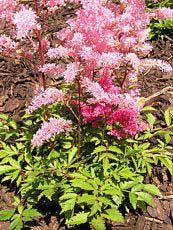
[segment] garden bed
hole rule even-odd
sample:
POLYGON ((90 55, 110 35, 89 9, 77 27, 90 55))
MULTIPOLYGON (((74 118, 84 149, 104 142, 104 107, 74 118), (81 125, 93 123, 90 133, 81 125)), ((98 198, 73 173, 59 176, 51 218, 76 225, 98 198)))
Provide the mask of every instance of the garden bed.
MULTIPOLYGON (((0 86, 1 90, 0 99, 0 112, 8 114, 19 122, 20 122, 22 116, 33 95, 34 90, 38 84, 38 79, 36 74, 29 69, 25 63, 15 63, 9 61, 3 57, 0 58, 0 73, 1 79, 0 86)), ((153 169, 152 178, 147 177, 145 182, 154 184, 159 188, 162 193, 164 198, 160 200, 156 198, 155 201, 157 206, 154 208, 148 207, 147 213, 130 213, 126 218, 126 223, 120 225, 113 223, 108 223, 109 229, 122 230, 138 230, 142 229, 147 230, 155 230, 159 229, 166 230, 171 230, 173 226, 173 186, 170 174, 163 168, 157 167, 153 169)), ((165 73, 155 70, 148 73, 140 80, 142 97, 148 97, 169 86, 173 86, 173 73, 165 73)), ((170 37, 154 42, 154 48, 151 56, 154 58, 161 58, 173 65, 173 41, 170 37)), ((173 107, 173 93, 169 91, 165 91, 165 93, 155 97, 148 103, 156 108, 157 108, 156 117, 157 115, 157 126, 163 126, 163 111, 169 106, 173 107)), ((37 227, 32 227, 33 230, 48 230, 65 229, 62 223, 59 225, 60 218, 54 215, 58 209, 50 205, 50 209, 53 216, 46 212, 48 207, 45 208, 41 207, 45 213, 45 219, 39 219, 37 227)), ((0 209, 7 209, 11 207, 13 195, 14 191, 10 192, 5 186, 1 185, 0 190, 0 209)), ((4 230, 8 230, 8 223, 0 222, 0 229, 4 230)), ((58 79, 48 79, 49 85, 57 83, 58 79)), ((171 140, 173 146, 173 139, 172 141, 171 140)))
MULTIPOLYGON (((15 120, 19 123, 19 127, 22 122, 22 118, 28 105, 33 97, 33 93, 39 85, 40 78, 38 72, 34 71, 31 65, 25 59, 21 58, 20 61, 16 58, 11 59, 7 56, 0 56, 0 113, 5 113, 15 120)), ((154 199, 156 206, 155 208, 148 206, 146 212, 142 212, 138 207, 135 212, 130 211, 127 215, 127 210, 120 210, 125 216, 125 223, 113 222, 109 220, 106 221, 106 229, 125 230, 158 230, 171 230, 173 227, 173 179, 167 169, 159 164, 152 169, 152 176, 145 176, 145 183, 155 185, 162 192, 162 198, 155 197, 154 199)), ((157 109, 152 112, 156 117, 156 126, 159 127, 165 128, 164 116, 164 112, 168 107, 173 108, 173 91, 171 87, 173 87, 173 72, 165 73, 158 70, 151 70, 146 72, 145 72, 139 82, 142 97, 148 98, 147 105, 152 106, 157 109)), ((60 213, 60 207, 58 206, 58 202, 52 202, 44 197, 37 203, 36 209, 44 215, 34 221, 28 222, 24 229, 43 230, 63 230, 67 229, 64 218, 60 213)), ((164 38, 153 42, 153 50, 149 57, 162 59, 173 66, 173 37, 169 36, 165 36, 164 38)), ((47 23, 53 24, 52 31, 46 30, 49 35, 60 30, 66 26, 66 20, 74 16, 77 5, 65 6, 62 11, 57 11, 56 15, 52 15, 47 23)), ((16 191, 17 191, 15 183, 10 185, 5 182, 0 185, 0 210, 11 209, 13 208, 13 198, 16 191)), ((49 76, 46 82, 47 86, 59 86, 63 80, 57 76, 49 76)), ((8 230, 10 222, 6 221, 7 222, 0 222, 0 230, 8 230)), ((80 226, 74 227, 71 229, 80 230, 90 229, 89 223, 80 226)), ((156 139, 154 137, 150 139, 151 146, 157 143, 156 139)), ((52 48, 56 42, 51 36, 52 48)), ((170 145, 173 146, 173 136, 170 141, 170 145)))

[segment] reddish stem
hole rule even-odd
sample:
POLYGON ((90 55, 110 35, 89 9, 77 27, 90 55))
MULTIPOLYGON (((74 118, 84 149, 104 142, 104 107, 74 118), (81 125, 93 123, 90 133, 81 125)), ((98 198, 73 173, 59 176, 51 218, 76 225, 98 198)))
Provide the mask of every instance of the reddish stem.
MULTIPOLYGON (((40 63, 42 67, 45 63, 44 52, 42 46, 42 36, 40 30, 37 29, 36 32, 37 37, 39 45, 38 49, 40 58, 40 63)), ((46 78, 44 73, 42 73, 41 76, 41 83, 44 89, 46 89, 46 78)), ((39 18, 40 14, 38 3, 37 0, 34 0, 35 8, 36 13, 39 18)))
MULTIPOLYGON (((44 51, 42 45, 42 35, 40 30, 36 29, 36 34, 38 41, 39 45, 38 50, 40 58, 40 64, 42 67, 45 63, 44 51)), ((46 87, 46 78, 44 73, 41 73, 41 76, 39 80, 40 80, 40 86, 41 84, 44 89, 45 91, 46 87)), ((35 10, 38 17, 39 19, 40 13, 40 12, 37 0, 34 0, 35 10)), ((45 107, 45 110, 44 117, 46 121, 48 118, 48 109, 46 105, 45 107)))
POLYGON ((121 89, 123 89, 127 76, 128 72, 127 66, 129 65, 126 65, 125 68, 125 72, 124 77, 121 83, 121 87, 120 85, 121 89))
POLYGON ((80 75, 77 80, 78 90, 78 156, 80 156, 81 148, 81 90, 80 75))

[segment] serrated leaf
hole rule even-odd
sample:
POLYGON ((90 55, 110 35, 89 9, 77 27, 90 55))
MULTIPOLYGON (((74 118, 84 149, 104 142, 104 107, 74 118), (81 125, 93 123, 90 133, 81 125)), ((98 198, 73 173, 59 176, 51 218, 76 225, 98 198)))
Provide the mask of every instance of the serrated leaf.
POLYGON ((72 186, 82 188, 80 189, 89 190, 94 190, 93 186, 89 183, 81 179, 74 179, 72 182, 72 186))
POLYGON ((75 206, 76 202, 76 199, 70 199, 60 204, 63 212, 70 211, 68 210, 73 210, 75 206))
POLYGON ((153 207, 155 206, 155 204, 153 198, 150 194, 143 192, 138 192, 136 193, 138 196, 137 200, 138 199, 139 201, 143 201, 147 203, 149 205, 153 207))
POLYGON ((100 213, 101 209, 101 204, 97 202, 95 202, 95 203, 90 209, 90 216, 96 215, 95 214, 99 211, 100 213))
POLYGON ((107 209, 106 212, 107 214, 106 215, 104 214, 103 213, 104 217, 105 217, 113 221, 118 222, 122 222, 123 223, 124 222, 124 218, 120 212, 115 208, 110 208, 112 209, 107 209))
POLYGON ((137 184, 137 182, 135 181, 125 181, 123 184, 121 181, 120 186, 120 187, 123 191, 125 188, 125 190, 133 187, 133 186, 137 184))
POLYGON ((129 199, 131 204, 134 209, 136 209, 137 202, 137 198, 136 194, 135 194, 131 192, 129 194, 129 199))
POLYGON ((144 185, 145 184, 138 184, 132 187, 134 188, 131 189, 131 193, 132 191, 133 193, 139 191, 141 191, 143 189, 144 185))
POLYGON ((105 174, 105 176, 109 173, 107 172, 110 167, 109 161, 108 157, 105 157, 103 160, 104 176, 105 174))
POLYGON ((32 219, 40 216, 42 215, 35 209, 25 209, 22 214, 22 219, 25 221, 29 221, 34 220, 32 219))
POLYGON ((162 195, 158 188, 154 185, 152 184, 145 184, 143 189, 153 195, 155 195, 161 197, 162 197, 162 195))
POLYGON ((169 126, 170 126, 172 121, 172 117, 170 108, 169 108, 165 111, 164 115, 165 121, 168 127, 169 126))
POLYGON ((103 218, 99 216, 96 218, 92 219, 91 224, 94 230, 106 230, 105 222, 103 218))
POLYGON ((125 179, 134 177, 135 175, 129 168, 125 168, 118 172, 118 173, 121 177, 125 178, 125 179))
POLYGON ((82 212, 80 213, 79 213, 72 217, 68 220, 66 222, 67 225, 79 225, 87 222, 87 217, 88 219, 89 212, 86 213, 82 212))
POLYGON ((156 120, 155 116, 154 116, 150 113, 148 114, 147 115, 147 120, 148 122, 151 126, 152 128, 156 120))
POLYGON ((116 152, 114 153, 124 154, 122 150, 116 146, 109 146, 109 151, 116 152))
POLYGON ((71 199, 73 198, 74 200, 77 196, 77 194, 75 193, 66 193, 62 195, 59 199, 61 201, 71 199))
POLYGON ((95 148, 93 152, 93 153, 106 152, 106 147, 104 146, 99 146, 95 148))
POLYGON ((60 153, 54 149, 52 150, 51 151, 49 155, 48 156, 49 161, 51 159, 52 160, 53 159, 57 159, 59 157, 60 153))
POLYGON ((84 194, 83 195, 78 197, 77 203, 85 203, 89 205, 94 204, 96 200, 96 197, 94 195, 84 194))
POLYGON ((171 140, 171 136, 168 134, 166 134, 164 135, 166 143, 169 144, 171 140))
POLYGON ((163 164, 169 171, 172 176, 173 174, 173 164, 172 160, 169 159, 165 157, 159 157, 160 160, 163 164))
POLYGON ((68 163, 72 163, 71 162, 75 156, 78 150, 77 147, 73 147, 73 148, 69 150, 68 155, 68 163))
POLYGON ((99 202, 105 203, 103 204, 108 205, 113 206, 114 204, 111 200, 106 197, 100 197, 98 198, 99 202))
POLYGON ((10 219, 13 215, 15 211, 16 210, 1 210, 0 213, 0 221, 5 221, 10 219))
POLYGON ((21 215, 16 215, 16 217, 10 224, 10 230, 21 230, 23 225, 22 220, 20 216, 21 215))
POLYGON ((12 170, 14 170, 12 166, 6 165, 2 165, 4 166, 0 166, 0 175, 1 175, 8 172, 12 170))

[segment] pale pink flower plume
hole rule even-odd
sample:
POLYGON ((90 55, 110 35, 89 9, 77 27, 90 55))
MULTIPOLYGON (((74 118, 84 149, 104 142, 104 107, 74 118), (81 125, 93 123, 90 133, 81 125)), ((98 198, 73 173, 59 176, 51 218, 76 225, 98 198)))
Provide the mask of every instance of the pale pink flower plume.
POLYGON ((51 64, 46 64, 39 68, 39 71, 43 73, 54 75, 58 75, 62 73, 63 72, 63 68, 60 66, 54 63, 49 63, 51 64))
POLYGON ((5 35, 1 35, 0 38, 0 52, 5 51, 6 53, 10 53, 10 52, 15 50, 17 47, 18 43, 14 42, 10 37, 5 35))
POLYGON ((71 121, 70 120, 66 120, 62 118, 50 118, 49 121, 44 121, 41 126, 41 127, 36 133, 33 137, 31 141, 32 145, 35 146, 39 146, 43 144, 45 140, 46 141, 49 140, 52 136, 57 135, 64 132, 68 133, 70 130, 71 121))
POLYGON ((66 69, 63 73, 62 76, 63 74, 65 82, 69 83, 70 82, 74 80, 77 75, 79 71, 77 63, 69 63, 68 65, 67 63, 66 69))
POLYGON ((34 29, 36 29, 38 25, 37 22, 37 17, 35 13, 32 9, 23 7, 22 9, 14 14, 13 21, 14 25, 16 25, 17 31, 17 38, 22 39, 20 38, 25 38, 28 34, 28 33, 34 29))
POLYGON ((140 67, 139 67, 141 71, 143 71, 147 69, 154 68, 158 68, 162 70, 164 72, 169 72, 173 70, 173 69, 169 63, 162 61, 164 60, 154 59, 142 59, 140 62, 140 67))
POLYGON ((42 89, 37 89, 36 94, 30 105, 28 107, 27 112, 31 113, 40 108, 43 106, 47 105, 52 103, 59 102, 63 101, 65 97, 64 93, 62 91, 55 88, 47 88, 46 90, 42 89))
POLYGON ((160 8, 159 8, 153 11, 155 13, 155 17, 162 19, 168 19, 166 18, 173 19, 173 9, 164 7, 160 8))
POLYGON ((14 0, 0 0, 0 18, 2 19, 11 20, 12 15, 14 8, 15 10, 16 5, 16 1, 14 0))
POLYGON ((69 56, 70 52, 70 50, 62 46, 57 47, 59 48, 50 48, 47 53, 47 55, 51 58, 59 58, 65 56, 63 57, 68 56, 69 56))

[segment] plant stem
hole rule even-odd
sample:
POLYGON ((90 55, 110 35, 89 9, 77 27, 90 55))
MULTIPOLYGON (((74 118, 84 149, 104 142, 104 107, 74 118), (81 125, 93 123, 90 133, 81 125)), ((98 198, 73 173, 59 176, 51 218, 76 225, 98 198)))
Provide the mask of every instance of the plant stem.
MULTIPOLYGON (((45 63, 44 52, 43 53, 42 42, 42 38, 41 31, 37 29, 36 30, 36 34, 38 41, 39 45, 38 49, 40 58, 40 63, 42 67, 45 63)), ((44 89, 46 89, 46 78, 44 73, 41 73, 41 84, 44 89)), ((39 8, 37 0, 34 0, 35 8, 36 13, 39 19, 40 13, 39 8)))
POLYGON ((81 150, 81 90, 80 75, 77 80, 78 90, 78 130, 77 128, 78 132, 78 156, 80 156, 81 150))

